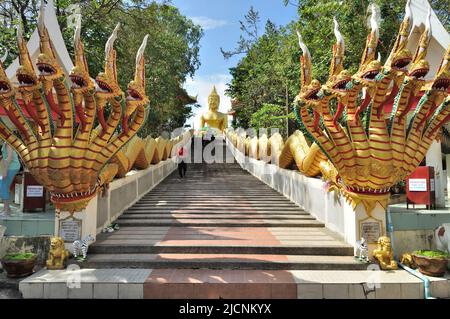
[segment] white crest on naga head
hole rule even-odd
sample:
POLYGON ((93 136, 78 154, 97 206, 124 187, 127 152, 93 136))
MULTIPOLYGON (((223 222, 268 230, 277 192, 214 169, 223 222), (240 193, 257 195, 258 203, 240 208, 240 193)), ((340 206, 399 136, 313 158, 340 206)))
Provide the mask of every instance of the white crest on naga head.
POLYGON ((302 37, 300 33, 297 28, 296 32, 298 37, 299 45, 302 51, 304 56, 310 57, 310 53, 306 45, 303 41, 302 37))
POLYGON ((0 62, 2 63, 5 62, 6 59, 8 55, 8 50, 6 50, 4 55, 0 58, 0 62))
POLYGON ((431 6, 429 6, 426 20, 425 25, 425 30, 427 33, 428 38, 430 41, 432 33, 431 20, 431 10, 432 12, 431 6))
POLYGON ((44 30, 45 26, 44 18, 45 12, 45 5, 44 0, 41 0, 40 5, 39 13, 38 18, 38 28, 41 33, 44 30))
POLYGON ((345 44, 344 39, 339 29, 339 25, 335 17, 333 17, 334 27, 334 34, 336 38, 336 42, 340 45, 343 52, 345 49, 345 44))
POLYGON ((81 35, 81 15, 80 15, 77 20, 74 36, 74 41, 75 45, 78 45, 80 43, 81 35))
POLYGON ((380 13, 379 8, 375 3, 372 3, 370 7, 371 7, 371 12, 370 23, 371 31, 374 32, 377 38, 379 37, 379 26, 378 21, 379 21, 381 17, 380 13))
POLYGON ((16 32, 17 41, 22 41, 23 38, 22 37, 23 34, 22 29, 22 24, 20 21, 17 26, 17 34, 16 32))
POLYGON ((410 19, 410 23, 412 20, 412 16, 411 5, 410 0, 408 0, 406 5, 405 8, 405 15, 404 20, 409 19, 410 19))
POLYGON ((147 42, 149 35, 147 34, 144 38, 142 43, 138 50, 136 57, 136 65, 139 64, 139 63, 142 58, 144 54, 147 43, 147 42))
POLYGON ((120 23, 118 23, 114 29, 112 34, 111 35, 108 39, 105 46, 105 52, 106 56, 113 50, 113 46, 115 41, 117 38, 117 34, 118 30, 120 27, 120 23))

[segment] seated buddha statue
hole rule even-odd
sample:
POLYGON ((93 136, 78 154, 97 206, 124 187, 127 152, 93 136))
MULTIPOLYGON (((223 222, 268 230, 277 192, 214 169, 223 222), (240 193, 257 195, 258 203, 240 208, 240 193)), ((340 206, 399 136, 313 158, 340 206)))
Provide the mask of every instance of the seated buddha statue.
POLYGON ((228 124, 228 115, 217 111, 220 103, 220 96, 217 94, 215 86, 214 86, 208 98, 209 110, 201 115, 200 122, 200 127, 201 129, 205 127, 205 124, 210 128, 216 129, 222 132, 227 128, 228 124))

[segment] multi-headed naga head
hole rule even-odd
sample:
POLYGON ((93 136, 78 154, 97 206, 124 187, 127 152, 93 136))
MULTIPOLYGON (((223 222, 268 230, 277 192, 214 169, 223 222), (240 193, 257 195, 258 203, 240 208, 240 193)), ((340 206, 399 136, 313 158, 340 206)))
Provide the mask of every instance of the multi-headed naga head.
POLYGON ((35 90, 40 87, 40 83, 33 66, 32 61, 27 48, 27 45, 23 38, 21 25, 19 23, 17 30, 17 43, 19 51, 19 67, 17 68, 16 75, 19 85, 19 91, 22 95, 26 103, 30 102, 32 93, 35 90))
POLYGON ((410 1, 408 0, 406 6, 405 11, 405 15, 400 27, 398 34, 390 54, 383 67, 383 73, 388 74, 394 71, 394 78, 393 78, 397 85, 400 85, 401 81, 403 81, 403 77, 407 71, 407 66, 411 63, 412 59, 412 55, 410 51, 406 47, 408 41, 408 37, 411 29, 412 23, 412 17, 410 5, 410 1))
MULTIPOLYGON (((406 41, 410 27, 410 15, 406 13, 394 46, 389 57, 383 67, 380 61, 375 58, 378 39, 378 27, 372 5, 371 31, 367 38, 359 69, 352 77, 352 84, 341 80, 348 80, 348 73, 344 73, 338 63, 343 59, 337 43, 333 49, 333 59, 331 65, 330 76, 323 90, 335 94, 342 105, 338 104, 337 115, 345 109, 347 116, 342 119, 343 125, 336 123, 336 116, 330 121, 330 115, 335 107, 331 100, 320 93, 322 126, 313 125, 311 118, 303 108, 300 119, 310 135, 327 157, 336 171, 326 176, 334 176, 333 183, 339 186, 345 197, 355 205, 362 202, 369 214, 378 202, 383 206, 387 205, 390 188, 409 174, 419 165, 437 134, 440 127, 450 120, 450 100, 447 95, 450 84, 450 46, 447 51, 436 75, 418 104, 413 117, 409 119, 403 115, 410 110, 408 104, 418 93, 408 82, 423 78, 428 71, 428 63, 424 60, 430 35, 428 31, 423 34, 419 46, 413 60, 405 49, 406 41), (388 96, 394 96, 394 107, 389 121, 379 115, 388 96), (387 94, 391 81, 401 77, 403 85, 399 89, 387 94), (358 110, 363 110, 371 105, 364 114, 363 121, 359 121, 358 110), (366 93, 366 98, 360 102, 357 97, 363 89, 366 93), (405 68, 412 59, 413 65, 407 74, 405 68), (341 95, 335 93, 342 89, 347 98, 342 100, 341 95), (352 92, 344 92, 347 87, 352 92)), ((315 103, 307 99, 303 88, 298 97, 299 105, 315 109, 315 103)))
POLYGON ((339 26, 337 21, 334 17, 334 33, 336 38, 336 42, 333 46, 333 50, 331 63, 330 68, 329 79, 323 87, 324 92, 330 92, 337 96, 344 96, 348 89, 347 85, 351 80, 351 73, 347 70, 344 69, 345 48, 345 44, 343 36, 339 30, 339 26))
POLYGON ((434 91, 438 91, 443 93, 444 94, 448 94, 448 90, 450 86, 450 45, 449 45, 439 67, 438 72, 437 70, 436 76, 431 88, 434 91))
POLYGON ((69 75, 70 79, 72 83, 71 88, 75 98, 75 104, 77 104, 77 100, 82 98, 83 94, 90 92, 94 92, 95 88, 94 84, 90 77, 89 72, 88 66, 84 51, 84 47, 81 38, 81 18, 77 24, 75 32, 74 41, 74 48, 75 54, 74 58, 75 62, 73 67, 69 75))
POLYGON ((134 80, 130 81, 127 88, 127 105, 132 106, 136 104, 146 104, 149 102, 148 97, 145 92, 145 65, 144 54, 148 39, 148 35, 146 35, 137 53, 136 58, 136 67, 135 71, 134 80))
POLYGON ((308 102, 315 106, 317 101, 318 103, 319 98, 318 94, 321 88, 321 83, 317 80, 312 78, 312 64, 311 55, 306 45, 303 40, 301 34, 297 29, 297 33, 300 49, 301 47, 302 53, 300 58, 301 74, 301 87, 300 92, 297 99, 301 99, 308 102))
MULTIPOLYGON (((116 36, 117 28, 108 42, 105 73, 107 84, 112 87, 111 92, 105 92, 100 88, 96 93, 88 71, 78 28, 75 38, 75 66, 71 73, 72 86, 70 89, 63 76, 57 81, 55 77, 62 68, 58 63, 53 53, 46 29, 41 20, 39 30, 42 51, 38 59, 38 67, 40 74, 40 81, 48 84, 46 94, 41 94, 40 87, 35 85, 32 95, 37 118, 42 119, 42 129, 31 126, 17 107, 16 94, 0 62, 0 103, 7 111, 7 115, 21 134, 14 134, 0 120, 0 137, 15 149, 22 159, 24 164, 34 177, 49 191, 51 199, 57 209, 73 212, 82 210, 104 185, 113 178, 117 171, 117 166, 107 163, 121 147, 139 130, 145 119, 145 108, 139 104, 148 101, 144 90, 144 69, 143 52, 145 45, 141 47, 138 56, 137 75, 130 86, 132 98, 129 102, 129 114, 133 116, 133 109, 138 109, 132 119, 128 135, 124 132, 124 128, 119 129, 120 117, 126 100, 116 101, 114 97, 122 97, 122 92, 118 86, 115 74, 115 53, 112 45, 116 36), (107 130, 93 130, 97 108, 103 108, 107 98, 112 107, 110 115, 105 123, 107 130), (72 120, 73 114, 72 101, 75 101, 75 109, 81 121, 82 129, 73 130, 72 120), (59 115, 57 118, 50 116, 47 104, 59 115), (53 90, 57 93, 58 101, 53 101, 53 90), (61 120, 63 116, 69 120, 65 122, 61 120), (133 90, 139 93, 138 98, 133 90), (52 67, 47 69, 47 64, 52 67)), ((19 46, 23 43, 19 41, 19 46)))
POLYGON ((96 96, 101 99, 105 100, 114 98, 121 99, 123 95, 123 93, 119 86, 117 78, 116 59, 116 52, 114 48, 114 43, 117 37, 117 33, 120 27, 120 23, 118 23, 115 28, 112 34, 107 41, 105 48, 105 56, 104 71, 98 74, 95 79, 96 85, 96 96))
POLYGON ((6 59, 8 52, 5 52, 4 56, 0 59, 0 99, 8 99, 14 96, 14 90, 7 76, 3 66, 3 63, 6 59))
POLYGON ((424 31, 421 35, 418 45, 412 60, 411 66, 404 80, 405 83, 412 82, 414 85, 413 90, 416 95, 425 82, 425 77, 428 73, 430 69, 429 62, 425 60, 427 52, 428 45, 431 39, 431 24, 430 20, 431 16, 431 6, 428 12, 424 31))
POLYGON ((40 53, 38 56, 36 65, 39 72, 39 76, 41 81, 42 81, 45 93, 49 93, 53 84, 51 83, 57 79, 63 79, 64 73, 61 66, 58 62, 56 56, 53 45, 50 38, 48 31, 45 25, 44 18, 44 1, 41 1, 41 5, 38 20, 38 30, 40 38, 40 53))
POLYGON ((370 22, 371 26, 371 31, 368 35, 366 41, 366 45, 363 53, 358 71, 352 77, 355 84, 363 83, 367 88, 373 88, 375 84, 375 79, 380 72, 382 67, 381 63, 376 57, 376 50, 378 42, 379 36, 379 28, 376 15, 375 5, 371 5, 372 13, 370 22))
POLYGON ((145 63, 144 54, 147 43, 148 35, 146 35, 137 53, 136 58, 136 65, 134 79, 130 81, 127 88, 126 107, 124 115, 123 120, 122 126, 125 133, 129 132, 128 131, 128 121, 130 117, 135 111, 139 106, 149 104, 149 99, 145 91, 145 63))

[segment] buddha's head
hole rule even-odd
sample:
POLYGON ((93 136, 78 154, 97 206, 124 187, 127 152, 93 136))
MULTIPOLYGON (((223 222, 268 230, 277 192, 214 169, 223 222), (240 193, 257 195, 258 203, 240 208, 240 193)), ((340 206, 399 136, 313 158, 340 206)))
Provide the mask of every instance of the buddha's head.
POLYGON ((215 86, 214 86, 208 98, 209 109, 215 111, 217 111, 218 108, 220 103, 220 97, 217 93, 215 86))

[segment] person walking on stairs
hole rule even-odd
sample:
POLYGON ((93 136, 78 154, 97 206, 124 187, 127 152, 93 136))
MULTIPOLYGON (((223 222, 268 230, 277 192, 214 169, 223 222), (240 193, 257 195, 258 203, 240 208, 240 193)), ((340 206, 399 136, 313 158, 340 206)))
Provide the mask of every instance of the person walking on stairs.
POLYGON ((186 175, 187 168, 187 165, 185 161, 187 156, 187 149, 183 146, 181 146, 178 151, 177 158, 178 156, 178 171, 181 179, 182 178, 186 175))

